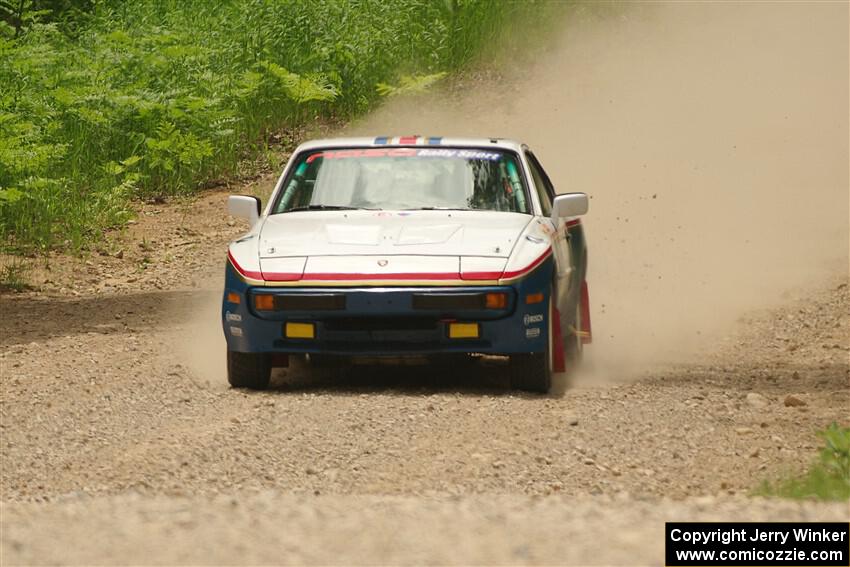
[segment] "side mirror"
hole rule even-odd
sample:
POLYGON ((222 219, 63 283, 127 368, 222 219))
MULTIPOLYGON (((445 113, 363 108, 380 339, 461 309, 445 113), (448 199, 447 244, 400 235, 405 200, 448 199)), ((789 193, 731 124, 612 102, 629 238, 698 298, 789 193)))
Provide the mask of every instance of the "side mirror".
POLYGON ((573 217, 583 215, 588 212, 589 204, 588 196, 584 193, 569 193, 556 196, 552 205, 552 219, 557 220, 558 218, 573 217))
POLYGON ((249 221, 250 226, 253 226, 259 219, 261 211, 261 202, 259 198, 251 196, 235 195, 231 195, 228 199, 228 213, 236 217, 245 219, 249 221))

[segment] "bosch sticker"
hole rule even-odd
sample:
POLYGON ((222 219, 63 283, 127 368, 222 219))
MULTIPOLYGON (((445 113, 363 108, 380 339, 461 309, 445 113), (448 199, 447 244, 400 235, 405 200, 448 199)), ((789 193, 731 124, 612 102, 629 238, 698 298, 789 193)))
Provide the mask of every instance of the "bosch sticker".
POLYGON ((527 326, 534 323, 541 323, 545 317, 541 314, 534 315, 526 314, 523 319, 524 324, 527 326))

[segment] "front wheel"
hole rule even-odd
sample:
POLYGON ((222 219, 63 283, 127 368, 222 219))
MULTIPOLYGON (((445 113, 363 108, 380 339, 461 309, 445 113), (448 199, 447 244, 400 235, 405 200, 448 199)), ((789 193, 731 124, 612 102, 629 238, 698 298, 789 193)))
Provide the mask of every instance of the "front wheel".
POLYGON ((271 368, 271 355, 260 353, 243 353, 227 350, 227 371, 229 384, 235 388, 246 388, 256 390, 263 390, 267 388, 270 382, 271 368))
POLYGON ((539 393, 548 393, 552 386, 553 362, 552 356, 553 350, 553 321, 554 311, 552 307, 552 293, 550 298, 546 348, 544 352, 512 355, 510 359, 510 382, 512 388, 522 390, 539 393))
POLYGON ((575 314, 572 327, 570 328, 565 341, 565 357, 568 372, 572 372, 578 369, 582 362, 584 341, 583 336, 585 335, 581 301, 577 301, 575 314))

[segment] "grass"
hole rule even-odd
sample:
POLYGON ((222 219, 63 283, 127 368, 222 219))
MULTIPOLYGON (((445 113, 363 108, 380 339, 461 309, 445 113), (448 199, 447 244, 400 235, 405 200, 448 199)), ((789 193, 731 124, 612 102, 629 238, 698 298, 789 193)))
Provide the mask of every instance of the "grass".
POLYGON ((34 288, 28 283, 28 276, 30 269, 30 265, 21 258, 13 257, 0 258, 0 292, 20 292, 29 290, 34 288))
POLYGON ((277 133, 324 120, 344 120, 368 111, 386 96, 421 90, 475 60, 506 54, 528 40, 530 30, 551 29, 567 5, 553 0, 278 0, 150 0, 143 2, 68 0, 52 3, 28 0, 17 4, 23 14, 3 14, 13 3, 0 4, 0 253, 31 254, 51 249, 81 252, 100 241, 105 231, 124 225, 133 215, 133 198, 192 193, 210 183, 237 177, 245 164, 263 160, 277 133))
POLYGON ((850 499, 850 428, 841 427, 834 423, 818 434, 824 441, 824 446, 820 452, 818 460, 813 463, 804 475, 786 478, 772 483, 766 480, 756 492, 756 495, 798 499, 834 500, 838 501, 850 499))

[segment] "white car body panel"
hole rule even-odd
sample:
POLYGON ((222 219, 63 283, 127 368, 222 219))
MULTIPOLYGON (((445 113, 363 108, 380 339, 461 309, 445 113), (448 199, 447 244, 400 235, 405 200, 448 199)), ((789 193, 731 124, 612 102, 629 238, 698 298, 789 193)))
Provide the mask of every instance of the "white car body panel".
POLYGON ((291 256, 280 258, 260 258, 260 264, 264 278, 269 281, 293 281, 300 280, 303 274, 307 260, 307 256, 291 256))
POLYGON ((257 236, 253 231, 235 241, 231 242, 228 249, 228 257, 252 285, 266 285, 262 276, 259 256, 257 253, 257 236))
POLYGON ((492 257, 466 256, 461 258, 461 279, 467 280, 484 279, 496 279, 499 277, 493 278, 484 277, 484 274, 500 274, 504 271, 507 260, 506 258, 492 257))
POLYGON ((259 253, 262 259, 293 256, 354 255, 431 255, 508 257, 522 231, 532 218, 528 214, 478 211, 312 211, 270 215, 261 228, 259 253))
POLYGON ((355 275, 372 276, 376 279, 397 279, 399 275, 410 276, 415 279, 429 279, 438 273, 442 278, 451 275, 458 277, 460 260, 458 256, 412 255, 388 256, 315 256, 308 259, 303 279, 330 279, 345 280, 347 276, 355 275))
POLYGON ((521 276, 526 271, 528 267, 543 260, 552 253, 552 248, 555 231, 550 219, 537 217, 526 227, 518 241, 516 246, 505 267, 503 278, 508 279, 521 276))

